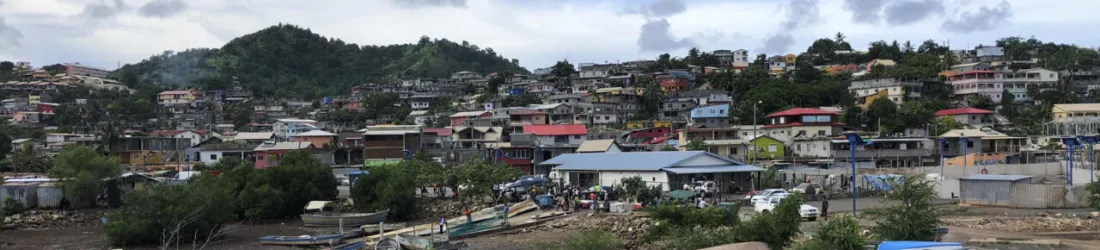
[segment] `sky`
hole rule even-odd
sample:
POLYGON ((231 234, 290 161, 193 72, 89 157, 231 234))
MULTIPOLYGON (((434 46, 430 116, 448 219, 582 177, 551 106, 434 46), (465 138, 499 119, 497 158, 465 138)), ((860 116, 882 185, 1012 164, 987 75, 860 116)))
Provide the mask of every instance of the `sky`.
POLYGON ((29 61, 36 66, 58 63, 75 62, 110 69, 168 51, 179 51, 197 47, 218 48, 236 37, 281 23, 299 25, 322 35, 353 43, 384 45, 416 42, 421 36, 468 42, 517 60, 529 70, 550 66, 563 58, 573 63, 600 63, 654 58, 663 52, 682 57, 692 46, 704 51, 720 49, 747 49, 752 56, 763 52, 771 55, 801 52, 818 38, 833 37, 840 31, 856 49, 866 49, 868 43, 879 40, 919 43, 930 38, 956 49, 993 44, 996 39, 1009 36, 1034 37, 1044 41, 1098 48, 1100 42, 1100 15, 1094 14, 1100 2, 1093 0, 309 0, 0 0, 0 60, 29 61))

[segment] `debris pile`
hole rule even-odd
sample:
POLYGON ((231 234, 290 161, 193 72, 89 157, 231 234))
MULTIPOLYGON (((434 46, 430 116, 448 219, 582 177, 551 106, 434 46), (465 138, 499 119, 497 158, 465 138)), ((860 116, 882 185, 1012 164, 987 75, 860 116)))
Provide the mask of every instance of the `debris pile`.
POLYGON ((988 218, 944 219, 948 225, 979 229, 984 229, 1005 230, 1013 232, 1058 232, 1081 231, 1095 231, 1100 230, 1100 220, 1081 218, 1074 216, 1067 217, 1057 214, 1053 216, 1043 217, 996 217, 988 218))
POLYGON ((626 214, 620 215, 608 215, 580 214, 555 221, 546 223, 534 230, 551 230, 555 232, 559 232, 575 230, 596 230, 607 231, 618 236, 624 243, 626 249, 639 249, 643 243, 643 238, 648 230, 651 226, 651 219, 647 217, 638 217, 626 214))
POLYGON ((55 228, 76 227, 93 226, 100 223, 100 218, 104 217, 104 210, 29 210, 18 214, 10 215, 4 217, 4 225, 19 228, 55 228))

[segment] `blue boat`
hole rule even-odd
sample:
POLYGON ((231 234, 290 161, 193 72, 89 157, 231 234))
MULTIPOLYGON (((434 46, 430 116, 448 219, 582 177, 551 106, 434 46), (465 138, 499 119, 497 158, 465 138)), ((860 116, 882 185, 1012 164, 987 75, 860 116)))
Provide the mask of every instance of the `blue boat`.
POLYGON ((966 250, 961 243, 949 242, 940 242, 918 241, 887 241, 879 244, 877 250, 966 250))
POLYGON ((333 247, 332 249, 335 250, 361 250, 366 249, 366 242, 364 241, 357 241, 349 243, 333 247))
POLYGON ((310 235, 292 236, 265 236, 259 238, 261 244, 268 245, 322 245, 320 244, 334 245, 340 242, 344 238, 344 234, 340 234, 336 234, 315 236, 310 235))

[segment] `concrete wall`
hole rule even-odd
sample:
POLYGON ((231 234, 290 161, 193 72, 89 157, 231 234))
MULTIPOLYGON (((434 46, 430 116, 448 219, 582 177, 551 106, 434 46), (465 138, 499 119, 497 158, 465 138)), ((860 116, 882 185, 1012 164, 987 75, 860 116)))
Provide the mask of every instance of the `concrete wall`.
POLYGON ((1021 208, 1071 208, 1073 203, 1067 201, 1067 188, 1063 185, 1037 184, 1020 184, 1012 186, 1012 202, 1013 206, 1021 208))

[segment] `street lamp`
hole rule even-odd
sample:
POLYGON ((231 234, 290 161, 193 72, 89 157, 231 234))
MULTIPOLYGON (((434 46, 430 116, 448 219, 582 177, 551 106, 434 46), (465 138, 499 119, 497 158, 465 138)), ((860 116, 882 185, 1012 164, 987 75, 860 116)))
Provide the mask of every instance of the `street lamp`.
MULTIPOLYGON (((753 118, 752 116, 753 124, 753 138, 756 138, 757 136, 758 129, 756 115, 757 117, 757 106, 763 102, 759 100, 755 103, 753 103, 753 118)), ((755 156, 751 154, 750 162, 752 162, 753 159, 754 161, 755 156)), ((755 147, 753 151, 757 150, 755 149, 755 147)))
POLYGON ((1062 137, 1063 144, 1065 144, 1067 148, 1067 154, 1066 158, 1067 162, 1067 173, 1066 171, 1067 179, 1067 185, 1072 187, 1073 183, 1073 174, 1074 148, 1081 145, 1081 140, 1077 137, 1071 136, 1062 137))
POLYGON ((848 131, 843 133, 849 143, 851 156, 850 160, 851 164, 851 173, 849 185, 851 186, 852 204, 852 212, 854 217, 857 211, 856 202, 856 162, 856 146, 866 144, 856 131, 848 131))
POLYGON ((1083 141, 1089 145, 1090 161, 1090 183, 1095 181, 1095 163, 1096 161, 1094 153, 1095 151, 1095 145, 1100 139, 1096 136, 1084 136, 1083 141))
POLYGON ((944 171, 946 163, 945 160, 944 155, 944 151, 946 146, 949 145, 946 139, 947 138, 940 138, 939 141, 940 145, 939 149, 940 153, 941 167, 941 178, 944 178, 945 171, 944 171))

